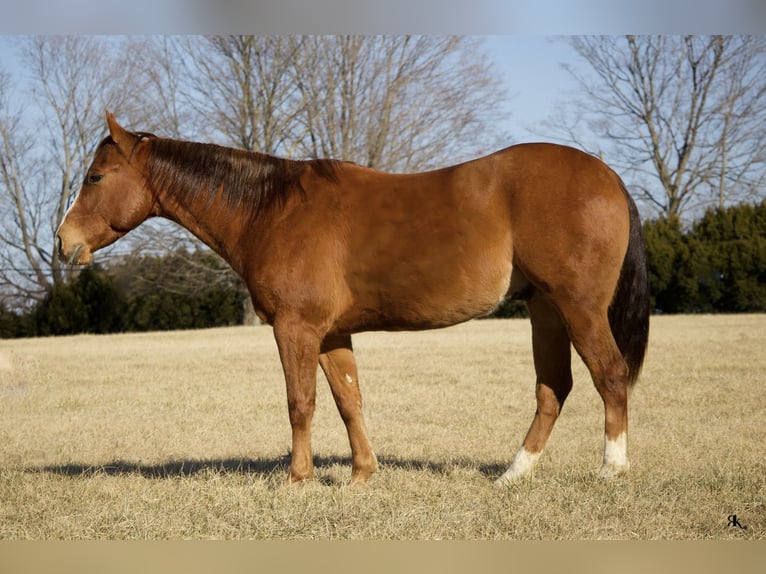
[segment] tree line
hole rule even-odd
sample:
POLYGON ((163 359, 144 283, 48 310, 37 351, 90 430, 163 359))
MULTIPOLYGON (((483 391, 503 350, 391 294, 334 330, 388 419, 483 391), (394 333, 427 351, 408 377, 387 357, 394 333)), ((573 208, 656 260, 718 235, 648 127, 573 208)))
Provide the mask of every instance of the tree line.
POLYGON ((23 310, 12 310, 0 305, 0 338, 30 337, 90 333, 96 334, 206 328, 243 324, 245 292, 236 276, 218 256, 207 250, 190 251, 182 247, 171 253, 124 257, 107 267, 93 265, 82 269, 68 281, 59 283, 38 303, 23 310))
MULTIPOLYGON (((243 324, 246 293, 235 276, 218 257, 208 251, 180 249, 172 253, 125 259, 107 268, 95 266, 85 268, 71 281, 57 286, 38 304, 23 313, 0 307, 0 338, 136 331, 191 329, 243 324)), ((758 204, 745 204, 724 208, 712 208, 686 230, 678 218, 664 217, 644 222, 652 310, 656 313, 719 313, 766 312, 766 200, 758 204)), ((526 315, 524 304, 518 301, 507 301, 491 317, 517 317, 526 315)))
POLYGON ((766 312, 766 200, 758 204, 742 204, 731 207, 710 209, 688 229, 684 229, 678 217, 664 217, 644 224, 651 298, 651 304, 656 313, 766 312))

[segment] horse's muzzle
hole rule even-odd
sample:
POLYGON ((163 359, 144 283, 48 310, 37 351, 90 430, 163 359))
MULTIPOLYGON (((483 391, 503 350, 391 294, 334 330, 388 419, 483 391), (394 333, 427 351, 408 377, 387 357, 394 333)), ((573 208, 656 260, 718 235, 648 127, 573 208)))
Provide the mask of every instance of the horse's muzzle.
POLYGON ((56 250, 58 253, 61 260, 66 262, 67 265, 75 265, 80 263, 79 258, 85 247, 83 243, 79 242, 75 244, 70 253, 65 252, 64 242, 58 233, 55 240, 56 244, 56 250))

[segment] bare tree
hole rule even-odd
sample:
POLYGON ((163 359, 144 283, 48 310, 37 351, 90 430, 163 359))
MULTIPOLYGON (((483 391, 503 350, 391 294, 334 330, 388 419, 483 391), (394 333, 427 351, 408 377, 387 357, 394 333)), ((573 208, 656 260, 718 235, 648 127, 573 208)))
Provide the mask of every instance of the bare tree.
POLYGON ((33 296, 51 285, 50 264, 50 252, 38 245, 38 238, 45 226, 45 211, 46 203, 40 196, 39 187, 45 180, 35 181, 34 174, 41 173, 42 165, 34 156, 35 141, 34 134, 25 128, 23 122, 24 113, 20 106, 12 107, 12 93, 15 86, 8 75, 0 70, 0 280, 3 284, 3 298, 11 296, 15 299, 33 296))
POLYGON ((585 98, 575 103, 575 111, 567 116, 568 137, 583 143, 581 125, 600 138, 598 153, 632 176, 632 186, 640 191, 643 200, 664 215, 675 216, 704 207, 758 197, 766 177, 766 134, 762 128, 766 121, 766 40, 760 37, 734 36, 628 36, 624 37, 576 37, 570 40, 573 47, 589 66, 592 76, 574 68, 569 69, 578 80, 585 98))
POLYGON ((186 103, 186 71, 184 55, 177 40, 169 36, 135 37, 127 42, 128 50, 138 65, 134 74, 139 77, 138 82, 143 88, 139 102, 151 112, 141 119, 135 118, 136 126, 140 125, 142 131, 155 132, 164 136, 178 139, 192 137, 191 131, 194 124, 194 113, 186 103))
POLYGON ((166 52, 163 67, 167 70, 166 77, 171 77, 172 71, 183 70, 184 80, 175 89, 194 118, 197 133, 185 137, 215 138, 225 145, 272 154, 289 152, 285 146, 293 131, 295 119, 294 85, 290 80, 290 70, 301 43, 301 38, 289 36, 191 36, 169 38, 172 53, 166 52))
POLYGON ((414 170, 452 163, 494 149, 507 139, 498 130, 498 116, 503 114, 503 92, 478 39, 459 37, 365 36, 217 36, 171 38, 159 55, 165 76, 193 114, 189 137, 213 137, 223 143, 245 149, 295 157, 333 157, 387 170, 414 170), (177 84, 178 70, 182 70, 183 81, 177 84))
POLYGON ((34 37, 22 39, 19 45, 23 62, 30 74, 30 86, 26 90, 7 81, 0 82, 0 197, 3 220, 0 235, 0 280, 13 287, 17 304, 41 299, 66 273, 53 248, 54 233, 73 195, 78 191, 85 169, 98 142, 103 135, 103 111, 108 108, 127 113, 139 104, 131 95, 132 59, 121 57, 117 41, 95 37, 73 36, 69 37, 34 37), (30 95, 26 105, 11 109, 12 101, 25 92, 30 95))
POLYGON ((294 74, 304 105, 301 117, 305 131, 298 148, 303 156, 348 159, 370 167, 391 171, 414 171, 454 163, 497 147, 502 136, 496 129, 498 115, 503 113, 502 96, 497 79, 477 40, 462 37, 404 36, 322 36, 306 38, 302 59, 296 61, 294 74))

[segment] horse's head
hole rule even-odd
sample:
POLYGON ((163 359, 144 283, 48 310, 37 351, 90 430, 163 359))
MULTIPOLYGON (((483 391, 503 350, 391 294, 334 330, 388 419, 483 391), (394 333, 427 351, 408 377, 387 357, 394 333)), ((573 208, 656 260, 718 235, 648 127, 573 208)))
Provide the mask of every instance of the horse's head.
POLYGON ((79 194, 67 212, 56 234, 56 243, 60 258, 70 264, 86 264, 91 262, 93 252, 112 243, 140 224, 152 214, 153 195, 148 185, 144 171, 151 137, 128 132, 116 122, 113 115, 107 112, 106 118, 110 134, 99 146, 87 171, 79 194))

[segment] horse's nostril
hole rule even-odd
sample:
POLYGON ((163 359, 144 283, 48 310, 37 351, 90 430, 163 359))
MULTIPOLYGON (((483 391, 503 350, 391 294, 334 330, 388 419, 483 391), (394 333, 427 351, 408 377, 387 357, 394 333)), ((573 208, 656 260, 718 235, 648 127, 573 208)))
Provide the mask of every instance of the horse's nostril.
POLYGON ((56 249, 60 257, 63 261, 64 257, 64 245, 62 237, 58 234, 57 233, 55 242, 56 244, 56 249))

